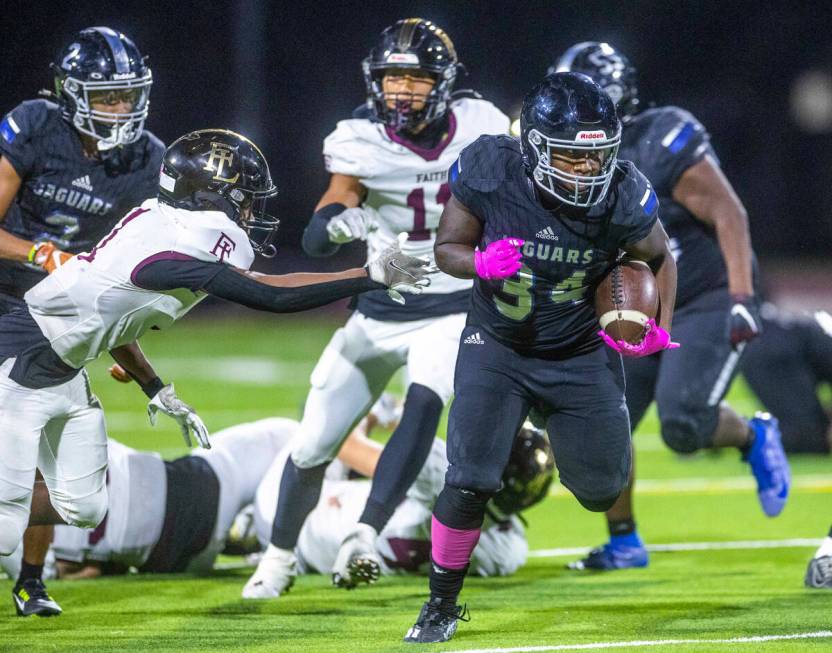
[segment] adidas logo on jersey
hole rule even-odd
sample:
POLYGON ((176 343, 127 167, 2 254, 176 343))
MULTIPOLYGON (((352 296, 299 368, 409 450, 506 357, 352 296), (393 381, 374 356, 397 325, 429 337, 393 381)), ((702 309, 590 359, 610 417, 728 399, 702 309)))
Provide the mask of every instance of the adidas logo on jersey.
POLYGON ((89 175, 85 175, 76 179, 72 182, 72 186, 91 192, 93 190, 90 179, 89 175))
POLYGON ((476 344, 480 345, 485 344, 485 341, 481 339, 479 331, 465 338, 462 344, 476 344))
POLYGON ((556 241, 560 239, 554 232, 551 226, 547 226, 546 228, 541 230, 536 233, 536 237, 543 239, 556 241))

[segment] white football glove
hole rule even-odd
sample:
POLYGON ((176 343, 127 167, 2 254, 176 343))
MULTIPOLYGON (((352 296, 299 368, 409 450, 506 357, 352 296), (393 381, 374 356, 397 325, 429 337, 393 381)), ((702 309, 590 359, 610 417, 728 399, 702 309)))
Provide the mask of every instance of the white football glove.
POLYGON ((342 244, 356 240, 366 240, 369 233, 375 230, 377 226, 373 221, 370 215, 360 207, 356 207, 347 209, 336 216, 329 221, 326 227, 330 242, 338 244, 342 244))
POLYGON ((210 449, 209 434, 205 425, 193 408, 186 404, 177 397, 173 384, 167 384, 149 401, 147 409, 150 423, 155 427, 157 412, 160 411, 175 420, 179 425, 184 439, 187 446, 191 446, 190 432, 192 429, 201 447, 210 449))
POLYGON ((405 304, 404 299, 400 293, 420 294, 423 288, 430 285, 430 279, 426 276, 437 272, 438 268, 426 257, 412 257, 402 252, 401 247, 408 237, 407 233, 402 232, 398 236, 397 241, 382 252, 374 259, 367 264, 369 275, 373 280, 388 287, 388 294, 396 303, 405 304))

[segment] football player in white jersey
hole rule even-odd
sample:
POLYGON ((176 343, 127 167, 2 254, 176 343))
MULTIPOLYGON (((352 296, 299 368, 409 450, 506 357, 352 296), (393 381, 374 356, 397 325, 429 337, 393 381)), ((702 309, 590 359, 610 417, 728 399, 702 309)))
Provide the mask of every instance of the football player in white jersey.
MULTIPOLYGON (((243 592, 247 598, 276 598, 292 580, 295 561, 293 553, 305 519, 318 502, 324 471, 353 425, 381 393, 395 371, 405 366, 409 383, 402 420, 383 453, 370 496, 355 530, 346 538, 332 577, 335 584, 346 588, 377 579, 381 564, 373 544, 428 456, 443 407, 452 394, 455 359, 469 301, 471 282, 439 273, 433 277, 430 289, 405 305, 399 305, 384 293, 368 293, 359 299, 347 324, 336 332, 313 371, 299 437, 282 476, 270 547, 243 592)), ((435 232, 443 205, 450 197, 446 173, 462 149, 483 134, 506 133, 510 120, 490 102, 476 98, 451 96, 460 65, 452 42, 446 33, 431 22, 412 17, 385 29, 363 65, 368 94, 366 106, 357 110, 352 119, 342 120, 324 142, 324 159, 331 180, 303 236, 304 251, 313 256, 332 256, 344 242, 366 240, 369 257, 385 249, 402 230, 409 234, 402 251, 415 256, 432 256, 435 232)))
MULTIPOLYGON (((112 439, 108 439, 108 511, 103 521, 94 529, 63 525, 56 526, 52 550, 56 559, 58 578, 86 578, 127 572, 131 566, 141 572, 169 573, 211 571, 216 556, 223 548, 230 528, 238 512, 254 501, 256 490, 272 462, 296 432, 298 422, 283 418, 270 418, 227 428, 212 435, 212 449, 195 449, 192 454, 166 462, 155 452, 135 450, 112 439)), ((0 564, 12 577, 20 563, 19 548, 13 556, 0 557, 0 564)))
POLYGON ((177 421, 187 442, 192 430, 204 448, 209 446, 207 429, 192 408, 177 398, 172 384, 164 385, 134 342, 149 328, 166 328, 209 294, 262 310, 284 312, 304 310, 369 290, 385 288, 418 293, 427 282, 428 262, 405 255, 394 245, 364 267, 331 274, 260 275, 249 271, 256 251, 273 252, 270 242, 279 222, 262 212, 267 198, 277 193, 261 150, 244 137, 225 130, 202 130, 185 135, 168 147, 161 167, 159 196, 130 211, 92 250, 76 256, 24 294, 26 306, 0 317, 0 556, 15 551, 27 522, 52 523, 97 526, 108 508, 105 475, 107 464, 106 436, 102 408, 80 370, 107 350, 151 398, 147 409, 152 422, 160 411, 177 421), (36 466, 42 473, 49 492, 32 492, 36 466))
MULTIPOLYGON (((481 576, 509 575, 525 564, 528 548, 522 521, 516 514, 543 500, 553 479, 554 460, 548 438, 544 432, 526 424, 517 435, 503 479, 505 485, 489 505, 486 525, 472 557, 472 568, 481 576)), ((444 441, 436 438, 430 452, 416 479, 375 541, 380 560, 380 573, 426 572, 430 557, 431 517, 433 506, 444 485, 445 472, 448 465, 444 441)), ((370 493, 370 481, 335 477, 330 466, 323 482, 319 501, 304 523, 295 551, 300 572, 331 573, 343 539, 351 533, 370 493)), ((288 451, 275 460, 257 490, 253 524, 258 538, 264 545, 269 544, 272 528, 271 520, 279 498, 280 478, 288 458, 288 451)), ((350 456, 338 456, 349 467, 371 477, 378 472, 382 446, 369 440, 357 429, 350 436, 350 456)))

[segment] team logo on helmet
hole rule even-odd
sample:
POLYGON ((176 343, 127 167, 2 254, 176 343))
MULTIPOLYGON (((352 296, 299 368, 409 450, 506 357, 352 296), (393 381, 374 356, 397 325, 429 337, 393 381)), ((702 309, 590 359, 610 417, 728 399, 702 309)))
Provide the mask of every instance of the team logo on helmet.
POLYGON ((227 164, 230 169, 234 164, 234 152, 228 144, 215 141, 211 143, 211 149, 206 163, 204 169, 214 172, 213 180, 225 182, 235 184, 241 175, 239 171, 231 177, 224 176, 224 168, 227 164))

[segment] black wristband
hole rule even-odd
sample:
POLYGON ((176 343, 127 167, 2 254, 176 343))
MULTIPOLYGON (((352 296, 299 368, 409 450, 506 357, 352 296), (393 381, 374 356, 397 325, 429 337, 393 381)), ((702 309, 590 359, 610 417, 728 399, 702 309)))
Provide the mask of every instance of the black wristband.
POLYGON ((165 385, 158 376, 148 382, 143 384, 139 383, 142 390, 148 397, 152 399, 165 385))
POLYGON ((302 241, 302 246, 305 253, 310 256, 328 256, 334 254, 339 249, 340 245, 330 242, 327 227, 330 220, 347 209, 343 203, 333 203, 325 206, 314 213, 303 234, 302 241))

